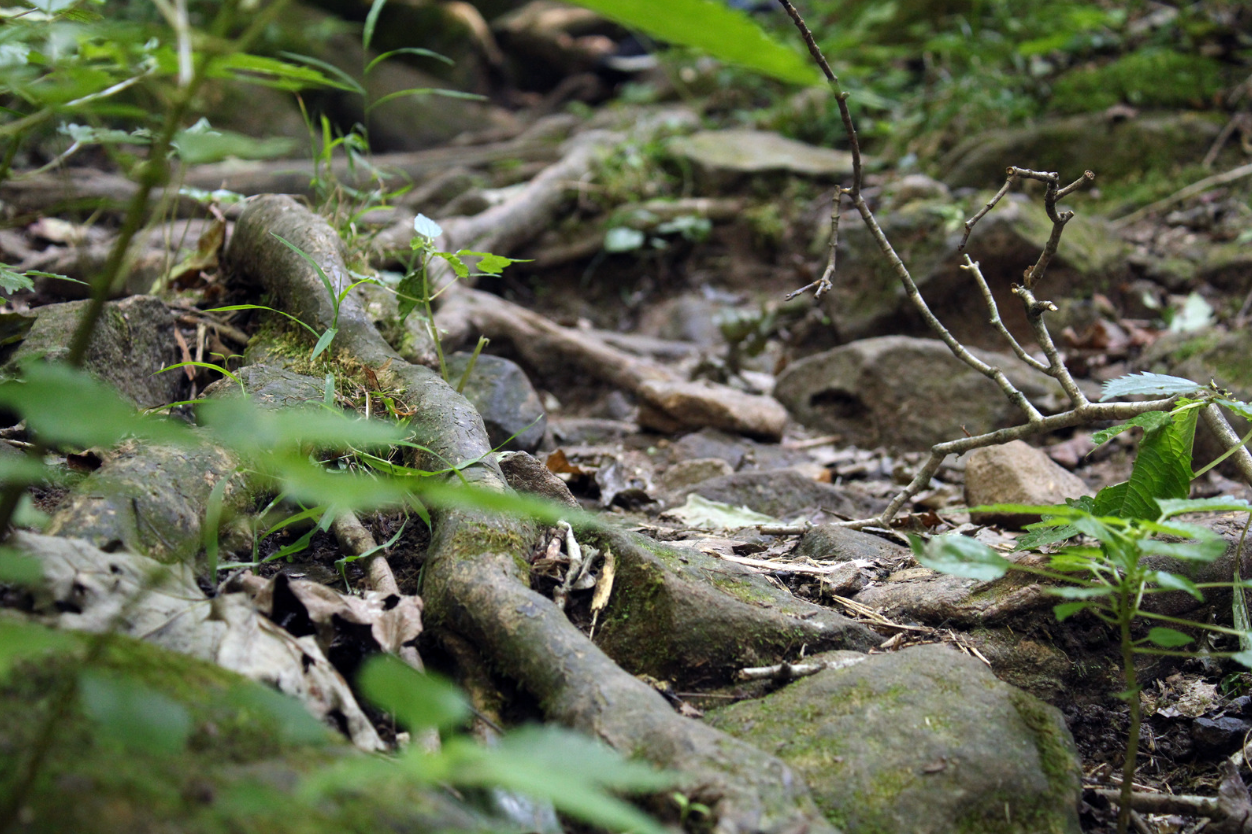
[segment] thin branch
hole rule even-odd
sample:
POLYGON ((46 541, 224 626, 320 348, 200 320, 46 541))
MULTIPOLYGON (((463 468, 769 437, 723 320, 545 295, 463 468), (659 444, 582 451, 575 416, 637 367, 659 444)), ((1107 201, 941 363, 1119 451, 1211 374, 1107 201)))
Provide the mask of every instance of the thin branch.
POLYGON ((1024 362, 1033 368, 1045 373, 1049 372, 1049 366, 1031 356, 1020 344, 1004 325, 1000 316, 997 303, 981 271, 979 263, 974 261, 966 254, 964 263, 960 268, 971 273, 974 277, 987 305, 990 315, 989 322, 1006 340, 1016 355, 1024 362))
POLYGON ((1017 179, 1016 168, 1010 167, 1007 171, 1007 178, 1004 184, 979 212, 964 223, 965 232, 960 243, 957 248, 957 252, 963 252, 974 227, 985 215, 989 213, 1008 192, 1017 179))
POLYGON ((845 191, 841 188, 836 188, 831 215, 831 231, 828 246, 828 258, 826 267, 821 277, 817 280, 786 295, 784 299, 789 301, 811 289, 814 289, 814 300, 819 300, 832 289, 836 269, 839 225, 841 212, 841 203, 845 191))

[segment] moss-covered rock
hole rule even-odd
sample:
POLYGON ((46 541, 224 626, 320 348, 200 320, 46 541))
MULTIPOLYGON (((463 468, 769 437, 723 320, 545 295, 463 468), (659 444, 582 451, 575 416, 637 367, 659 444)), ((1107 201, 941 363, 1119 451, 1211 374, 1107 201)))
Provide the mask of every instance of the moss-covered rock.
MULTIPOLYGON (((311 720, 293 700, 288 721, 279 696, 219 667, 116 636, 88 672, 97 678, 141 687, 142 697, 189 718, 187 743, 140 745, 104 731, 92 714, 99 714, 102 705, 90 703, 90 690, 80 689, 67 713, 59 717, 31 792, 24 798, 13 831, 34 834, 72 831, 81 834, 180 832, 188 834, 264 831, 277 834, 486 829, 486 824, 445 794, 421 786, 393 783, 366 794, 345 791, 310 800, 296 793, 301 779, 325 766, 363 756, 311 720)), ((84 671, 82 647, 93 638, 75 636, 71 643, 79 648, 30 660, 0 681, 0 781, 10 791, 15 776, 25 767, 59 693, 84 671)))
POLYGON ((866 661, 806 678, 759 700, 743 702, 709 713, 709 723, 779 756, 805 777, 826 817, 849 834, 934 834, 986 832, 1032 834, 1077 834, 1080 768, 1074 744, 1059 712, 1031 696, 997 680, 983 664, 942 645, 927 645, 869 657, 866 661))

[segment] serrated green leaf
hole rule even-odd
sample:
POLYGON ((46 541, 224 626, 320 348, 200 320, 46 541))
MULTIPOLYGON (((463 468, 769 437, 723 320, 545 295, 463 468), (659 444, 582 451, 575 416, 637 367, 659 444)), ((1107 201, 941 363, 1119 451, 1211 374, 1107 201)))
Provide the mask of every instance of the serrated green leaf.
POLYGON ((1094 445, 1098 447, 1114 437, 1132 427, 1139 427, 1148 430, 1156 429, 1170 421, 1172 417, 1168 412, 1158 411, 1149 411, 1135 416, 1125 423, 1098 431, 1092 434, 1091 440, 1094 445))
POLYGON ((421 302, 424 288, 421 274, 416 272, 407 275, 399 282, 396 289, 398 310, 397 312, 399 321, 403 323, 412 312, 421 302))
POLYGON ((1014 552, 1037 549, 1049 545, 1065 541, 1079 534, 1078 528, 1072 524, 1065 524, 1060 526, 1048 525, 1035 529, 1030 529, 1036 525, 1027 525, 1028 532, 1017 540, 1014 552))
POLYGON ((391 656, 375 656, 366 662, 358 675, 357 682, 364 695, 375 705, 393 715, 409 729, 415 731, 431 728, 448 729, 458 726, 469 716, 470 710, 463 696, 455 686, 433 675, 420 673, 391 656))
POLYGON ((17 271, 6 265, 0 265, 0 290, 9 294, 22 290, 30 290, 34 288, 33 281, 29 275, 24 272, 17 271))
POLYGON ((1226 548, 1226 542, 1220 537, 1213 537, 1194 542, 1167 542, 1154 539, 1146 539, 1139 543, 1140 551, 1144 554, 1167 556, 1188 561, 1205 562, 1211 562, 1224 555, 1226 548))
POLYGON ((1185 577, 1173 573, 1162 571, 1155 571, 1150 575, 1152 580, 1162 588, 1185 591, 1199 601, 1203 601, 1203 595, 1193 582, 1185 577))
POLYGON ((924 545, 915 537, 910 537, 915 557, 921 565, 941 573, 980 580, 992 580, 1003 576, 1012 564, 990 547, 972 538, 959 535, 936 536, 924 545))
POLYGON ((499 276, 505 267, 517 262, 529 262, 529 259, 513 259, 486 252, 478 252, 467 250, 461 250, 456 254, 464 256, 474 256, 480 259, 476 266, 477 270, 483 273, 499 276))
POLYGON ((442 253, 441 251, 440 255, 452 268, 457 277, 461 279, 468 277, 469 273, 469 269, 457 255, 452 253, 442 253))
POLYGON ((1192 637, 1175 629, 1164 627, 1152 627, 1149 632, 1147 638, 1149 642, 1162 647, 1173 648, 1193 642, 1192 637))
POLYGON ((1234 401, 1224 398, 1216 399, 1216 403, 1228 409, 1247 420, 1252 420, 1252 407, 1247 403, 1240 401, 1234 401))
POLYGON ((1155 519, 1160 515, 1157 499, 1184 499, 1188 497, 1192 478, 1191 457, 1198 411, 1193 409, 1175 414, 1169 423, 1144 433, 1129 481, 1099 491, 1096 497, 1096 508, 1099 515, 1135 519, 1155 519))
POLYGON ((1204 389, 1202 385, 1191 380, 1174 376, 1144 372, 1121 377, 1105 382, 1102 391, 1101 402, 1126 396, 1143 395, 1167 397, 1176 395, 1189 394, 1204 389))

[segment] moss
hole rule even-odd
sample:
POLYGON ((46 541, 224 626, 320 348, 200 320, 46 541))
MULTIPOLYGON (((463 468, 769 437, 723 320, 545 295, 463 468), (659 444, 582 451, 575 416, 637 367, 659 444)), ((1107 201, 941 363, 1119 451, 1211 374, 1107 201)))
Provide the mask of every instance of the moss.
POLYGON ((1165 48, 1148 48, 1131 52, 1103 66, 1079 68, 1064 75, 1054 83, 1051 100, 1052 106, 1056 111, 1067 113, 1094 112, 1124 102, 1139 107, 1177 108, 1207 106, 1227 82, 1228 69, 1216 59, 1193 54, 1185 54, 1165 48))

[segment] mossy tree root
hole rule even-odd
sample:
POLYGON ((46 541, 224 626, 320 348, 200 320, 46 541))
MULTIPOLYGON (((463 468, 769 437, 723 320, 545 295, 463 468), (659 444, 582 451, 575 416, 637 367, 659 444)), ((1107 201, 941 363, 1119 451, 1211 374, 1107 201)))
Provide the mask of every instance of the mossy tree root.
MULTIPOLYGON (((638 756, 681 773, 682 788, 690 798, 713 807, 719 832, 831 832, 800 778, 781 761, 708 726, 677 715, 661 695, 626 672, 585 637, 550 600, 530 589, 524 557, 536 538, 535 527, 526 521, 465 509, 445 509, 434 514, 423 588, 427 629, 450 629, 475 644, 495 669, 517 681, 537 699, 551 720, 591 733, 627 755, 638 756)), ((351 282, 336 234, 325 222, 287 197, 269 196, 254 200, 241 216, 227 254, 227 265, 237 278, 256 280, 281 308, 320 330, 330 326, 335 313, 317 273, 302 259, 271 236, 277 233, 314 258, 338 287, 351 282)), ((418 440, 440 460, 418 459, 418 465, 428 469, 483 458, 462 471, 470 481, 484 488, 508 489, 490 451, 482 421, 472 406, 427 368, 407 364, 385 343, 356 300, 349 295, 339 309, 339 334, 332 349, 375 369, 383 383, 404 389, 418 440)))

